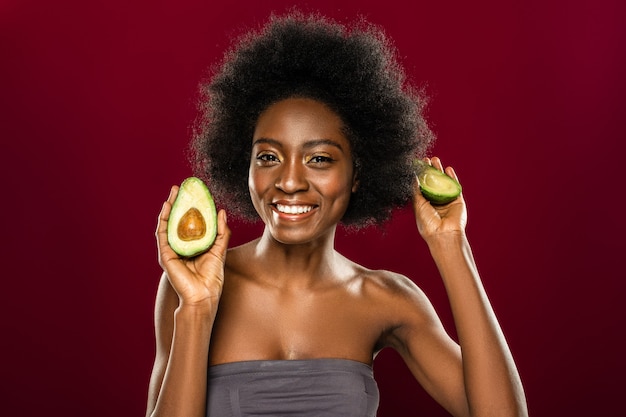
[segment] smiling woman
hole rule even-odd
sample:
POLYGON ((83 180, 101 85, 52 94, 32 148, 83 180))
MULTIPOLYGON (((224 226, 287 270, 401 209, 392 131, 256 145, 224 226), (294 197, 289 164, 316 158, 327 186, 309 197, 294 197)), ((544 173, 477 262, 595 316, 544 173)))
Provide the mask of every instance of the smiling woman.
POLYGON ((253 136, 252 155, 249 174, 249 187, 252 203, 263 221, 270 236, 283 243, 309 241, 334 232, 335 225, 341 220, 348 206, 351 194, 357 188, 349 140, 343 135, 342 120, 324 104, 314 100, 302 98, 289 98, 272 105, 260 115, 253 136))
MULTIPOLYGON (((245 37, 226 58, 219 72, 209 81, 204 110, 194 143, 198 173, 208 181, 218 198, 235 215, 260 218, 265 226, 261 237, 240 246, 228 249, 230 234, 224 209, 219 212, 217 237, 209 252, 193 258, 180 258, 168 244, 166 227, 178 190, 174 187, 160 214, 157 235, 162 276, 156 303, 157 354, 149 389, 148 416, 206 416, 292 415, 307 416, 375 416, 378 405, 378 389, 371 370, 375 356, 385 347, 395 348, 419 383, 454 416, 483 415, 526 416, 524 393, 513 360, 480 281, 465 233, 466 211, 463 195, 446 204, 434 206, 421 195, 412 160, 425 151, 432 138, 421 115, 422 101, 405 82, 394 51, 381 30, 363 23, 349 29, 319 17, 294 15, 272 19, 266 27, 245 37), (459 338, 458 343, 447 334, 427 297, 408 277, 389 271, 368 269, 342 256, 334 247, 336 227, 341 222, 357 227, 386 220, 394 208, 413 200, 416 226, 428 246, 447 290, 459 338)), ((443 172, 439 158, 425 158, 425 162, 443 172)), ((444 171, 457 181, 453 168, 444 171)))

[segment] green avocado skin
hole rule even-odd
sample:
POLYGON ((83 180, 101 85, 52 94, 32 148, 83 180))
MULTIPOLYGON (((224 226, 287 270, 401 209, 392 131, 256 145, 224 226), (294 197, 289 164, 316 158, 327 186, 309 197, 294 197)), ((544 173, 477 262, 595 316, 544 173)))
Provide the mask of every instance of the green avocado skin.
POLYGON ((445 196, 431 193, 430 191, 420 186, 420 190, 422 194, 427 200, 433 204, 438 205, 444 205, 449 203, 453 201, 457 198, 460 193, 454 196, 445 196))
POLYGON ((207 251, 214 243, 217 233, 217 214, 214 200, 208 188, 204 182, 196 177, 188 177, 181 184, 176 198, 172 206, 169 217, 167 231, 168 242, 170 246, 179 256, 187 258, 193 257, 201 254, 207 251), (177 230, 179 221, 186 212, 193 207, 200 211, 206 223, 206 233, 201 239, 185 242, 178 237, 177 230))
POLYGON ((413 162, 414 169, 416 174, 420 180, 420 190, 423 196, 430 202, 435 205, 444 205, 453 201, 461 194, 462 188, 460 184, 453 178, 433 167, 418 159, 413 162), (428 187, 424 185, 424 179, 427 174, 435 175, 454 185, 454 192, 447 192, 428 187))

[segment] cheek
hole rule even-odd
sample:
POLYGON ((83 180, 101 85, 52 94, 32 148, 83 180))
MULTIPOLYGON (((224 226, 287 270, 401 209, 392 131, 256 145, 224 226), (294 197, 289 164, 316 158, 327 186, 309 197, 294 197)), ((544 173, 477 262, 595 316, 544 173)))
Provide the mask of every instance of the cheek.
POLYGON ((248 188, 251 200, 258 212, 259 208, 263 205, 262 202, 264 196, 273 185, 273 181, 268 174, 264 175, 254 170, 252 167, 249 172, 248 179, 248 188))
POLYGON ((264 187, 263 185, 266 181, 259 171, 254 166, 250 166, 248 174, 248 187, 251 193, 259 193, 264 187))
POLYGON ((258 177, 254 175, 252 169, 250 169, 248 177, 248 184, 249 194, 252 202, 257 211, 259 210, 258 204, 259 198, 259 190, 260 185, 258 181, 258 177))
POLYGON ((336 177, 332 179, 325 179, 322 183, 318 184, 325 190, 325 194, 329 197, 331 197, 339 202, 348 201, 352 193, 352 180, 353 179, 349 178, 336 177))

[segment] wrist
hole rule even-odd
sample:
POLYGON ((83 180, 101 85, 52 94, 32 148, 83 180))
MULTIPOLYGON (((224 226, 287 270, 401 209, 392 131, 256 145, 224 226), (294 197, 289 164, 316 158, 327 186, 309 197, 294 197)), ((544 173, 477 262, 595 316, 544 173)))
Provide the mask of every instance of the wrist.
POLYGON ((425 238, 425 240, 431 252, 443 251, 448 251, 454 249, 461 249, 468 244, 467 237, 464 231, 452 231, 448 232, 438 233, 425 238))
POLYGON ((442 234, 435 239, 428 241, 428 246, 432 257, 439 271, 444 282, 464 277, 473 276, 478 277, 475 263, 470 245, 464 232, 453 232, 442 234))
POLYGON ((191 321, 196 320, 200 320, 204 321, 208 318, 214 318, 217 312, 217 308, 218 304, 217 302, 203 304, 203 305, 181 303, 175 310, 175 317, 178 319, 189 320, 191 321))

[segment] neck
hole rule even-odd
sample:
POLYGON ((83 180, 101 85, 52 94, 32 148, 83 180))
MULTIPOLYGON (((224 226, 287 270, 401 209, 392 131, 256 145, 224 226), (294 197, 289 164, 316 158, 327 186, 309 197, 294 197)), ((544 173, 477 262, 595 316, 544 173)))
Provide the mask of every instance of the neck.
POLYGON ((255 249, 255 257, 260 260, 262 264, 267 265, 266 272, 268 276, 275 284, 282 286, 302 285, 309 286, 314 284, 324 277, 330 276, 337 260, 337 254, 334 248, 335 228, 324 236, 309 242, 294 244, 288 244, 277 241, 266 228, 261 238, 257 241, 255 249))

